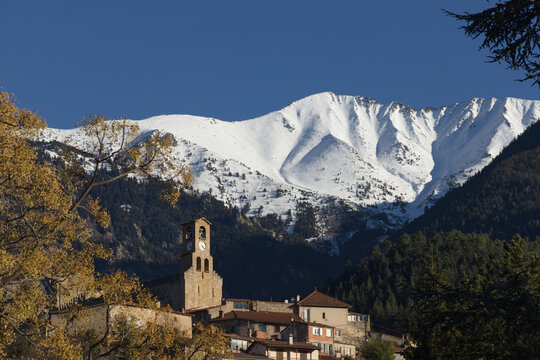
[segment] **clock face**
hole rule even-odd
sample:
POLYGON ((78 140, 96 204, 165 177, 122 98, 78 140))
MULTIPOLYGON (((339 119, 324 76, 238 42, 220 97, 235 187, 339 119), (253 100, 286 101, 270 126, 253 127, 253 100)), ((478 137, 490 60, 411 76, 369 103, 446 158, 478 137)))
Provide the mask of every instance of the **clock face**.
POLYGON ((191 252, 193 248, 193 244, 192 242, 188 242, 186 245, 186 249, 189 253, 190 250, 191 252))
POLYGON ((199 241, 198 245, 200 250, 203 251, 206 249, 206 245, 203 241, 199 241))

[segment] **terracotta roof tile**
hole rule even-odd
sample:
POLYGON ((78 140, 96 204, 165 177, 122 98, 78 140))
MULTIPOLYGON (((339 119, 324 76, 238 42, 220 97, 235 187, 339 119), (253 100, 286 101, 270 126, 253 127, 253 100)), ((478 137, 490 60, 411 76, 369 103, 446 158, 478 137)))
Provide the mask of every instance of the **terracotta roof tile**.
POLYGON ((212 225, 212 224, 209 220, 204 217, 199 217, 201 218, 197 218, 187 222, 182 223, 182 225, 184 225, 196 222, 197 221, 202 220, 206 222, 210 225, 212 225))
POLYGON ((269 357, 262 355, 256 354, 240 353, 242 352, 238 353, 233 353, 232 356, 234 359, 249 360, 259 360, 270 359, 269 357))
POLYGON ((369 314, 362 313, 352 312, 348 312, 348 314, 353 315, 368 316, 369 314))
POLYGON ((272 340, 255 339, 253 343, 259 343, 263 344, 268 347, 273 348, 290 348, 294 349, 313 350, 311 351, 320 349, 320 347, 312 344, 311 343, 301 342, 294 342, 293 344, 289 344, 288 341, 272 340))
POLYGON ((330 307, 347 308, 351 307, 350 305, 316 290, 315 290, 305 298, 301 300, 298 304, 302 306, 330 307))
POLYGON ((290 323, 292 319, 297 322, 304 322, 298 315, 291 313, 276 312, 258 311, 232 311, 227 313, 226 313, 220 318, 216 318, 211 320, 211 322, 223 321, 228 320, 236 320, 234 319, 242 320, 265 323, 276 324, 281 324, 286 325, 290 323))

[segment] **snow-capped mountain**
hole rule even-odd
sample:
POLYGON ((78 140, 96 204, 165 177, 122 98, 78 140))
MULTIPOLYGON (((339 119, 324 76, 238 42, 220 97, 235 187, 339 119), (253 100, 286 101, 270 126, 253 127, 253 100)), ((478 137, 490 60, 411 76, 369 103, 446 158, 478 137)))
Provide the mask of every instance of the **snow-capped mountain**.
MULTIPOLYGON (((398 103, 382 104, 371 98, 338 95, 327 92, 301 99, 280 110, 254 119, 230 122, 210 118, 185 115, 164 115, 137 121, 143 132, 158 130, 172 134, 177 140, 175 157, 180 161, 190 164, 196 177, 195 188, 201 191, 211 191, 213 195, 231 205, 241 208, 250 205, 250 213, 275 213, 285 216, 289 208, 294 215, 298 201, 308 201, 317 208, 321 225, 337 208, 364 209, 375 214, 387 214, 382 221, 380 216, 367 219, 367 227, 389 226, 395 227, 421 214, 424 208, 488 164, 507 145, 540 117, 540 101, 510 98, 498 99, 475 99, 449 106, 416 110, 398 103)), ((67 136, 78 137, 77 130, 46 129, 41 139, 63 141, 67 136)))

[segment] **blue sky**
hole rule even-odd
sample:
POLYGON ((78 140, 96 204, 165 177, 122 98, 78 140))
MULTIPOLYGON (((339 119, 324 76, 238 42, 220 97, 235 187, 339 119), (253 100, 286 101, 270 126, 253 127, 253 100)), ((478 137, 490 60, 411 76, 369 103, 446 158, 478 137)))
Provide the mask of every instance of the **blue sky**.
POLYGON ((449 104, 475 97, 516 97, 539 100, 538 89, 516 81, 523 74, 505 69, 505 65, 485 63, 487 51, 478 51, 480 40, 466 38, 457 21, 443 14, 441 8, 456 11, 476 11, 494 3, 479 0, 366 1, 356 0, 272 0, 114 1, 0 0, 0 87, 15 94, 22 106, 38 110, 52 127, 70 128, 89 113, 102 113, 111 117, 125 115, 134 120, 162 114, 189 114, 214 117, 225 120, 243 120, 277 110, 298 99, 322 91, 372 97, 384 103, 396 100, 416 108, 449 104))

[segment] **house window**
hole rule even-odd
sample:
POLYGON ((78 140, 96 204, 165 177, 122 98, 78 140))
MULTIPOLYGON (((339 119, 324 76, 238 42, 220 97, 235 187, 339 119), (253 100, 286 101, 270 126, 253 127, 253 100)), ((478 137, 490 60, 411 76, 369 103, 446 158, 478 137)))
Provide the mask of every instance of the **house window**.
POLYGON ((214 290, 214 288, 212 288, 212 297, 215 297, 214 290))
POLYGON ((259 324, 258 327, 258 331, 265 332, 266 332, 266 325, 264 324, 259 324))
POLYGON ((337 337, 341 337, 341 330, 336 330, 338 329, 334 330, 334 335, 337 337))
POLYGON ((236 339, 232 339, 231 342, 231 346, 232 350, 242 351, 247 349, 247 341, 243 340, 236 339))
POLYGON ((304 321, 308 321, 308 322, 310 321, 309 317, 310 319, 310 314, 309 309, 304 309, 303 313, 304 313, 303 321, 304 319, 304 321))
POLYGON ((197 271, 201 271, 201 258, 199 257, 197 257, 196 262, 196 269, 197 271))
POLYGON ((332 354, 332 344, 323 344, 323 352, 327 353, 328 354, 332 354))
POLYGON ((322 318, 325 319, 326 317, 325 312, 322 313, 322 318))
POLYGON ((320 335, 318 336, 322 335, 322 333, 321 328, 317 327, 313 327, 313 331, 312 329, 313 335, 320 335))
POLYGON ((242 302, 235 302, 233 306, 236 309, 245 309, 247 308, 247 304, 242 302))
POLYGON ((274 325, 274 332, 280 332, 280 326, 278 325, 274 325))
POLYGON ((204 270, 205 272, 209 272, 209 261, 210 260, 206 259, 204 261, 204 270))
POLYGON ((328 328, 326 330, 326 337, 331 337, 332 335, 332 330, 328 328))
POLYGON ((198 288, 198 294, 200 294, 200 286, 196 287, 198 288))
POLYGON ((351 348, 347 348, 346 351, 347 355, 351 355, 351 348))
POLYGON ((336 346, 336 352, 341 352, 341 346, 336 346))

